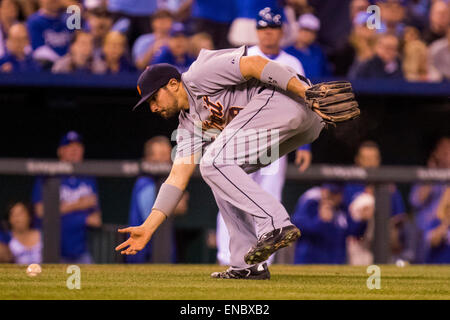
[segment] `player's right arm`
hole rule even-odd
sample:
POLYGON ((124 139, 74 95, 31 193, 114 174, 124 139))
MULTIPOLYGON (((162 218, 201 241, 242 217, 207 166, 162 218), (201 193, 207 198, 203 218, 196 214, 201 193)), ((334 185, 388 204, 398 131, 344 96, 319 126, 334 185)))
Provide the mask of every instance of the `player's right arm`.
POLYGON ((282 65, 274 61, 272 61, 260 56, 242 56, 240 60, 240 69, 242 76, 246 79, 255 78, 265 83, 268 83, 280 87, 280 88, 291 92, 305 99, 305 92, 307 88, 302 83, 297 77, 295 72, 288 69, 282 65))
POLYGON ((235 49, 211 50, 202 50, 198 58, 191 66, 188 72, 183 75, 184 82, 189 84, 192 92, 197 95, 213 95, 227 87, 241 84, 252 78, 258 79, 262 82, 279 88, 285 91, 289 91, 305 99, 306 86, 297 78, 297 71, 289 66, 286 66, 258 55, 254 56, 246 56, 246 47, 243 46, 235 49))
MULTIPOLYGON (((172 212, 164 212, 161 210, 154 207, 144 223, 140 226, 127 228, 117 230, 121 233, 129 233, 131 237, 115 248, 116 252, 121 250, 121 254, 132 255, 143 249, 151 238, 153 234, 172 212)), ((176 159, 172 167, 169 175, 164 184, 170 188, 175 188, 183 192, 186 188, 193 173, 196 167, 195 158, 194 154, 188 157, 176 159)), ((168 188, 161 188, 159 192, 167 192, 168 188)), ((158 194, 158 197, 171 196, 167 194, 158 194)))

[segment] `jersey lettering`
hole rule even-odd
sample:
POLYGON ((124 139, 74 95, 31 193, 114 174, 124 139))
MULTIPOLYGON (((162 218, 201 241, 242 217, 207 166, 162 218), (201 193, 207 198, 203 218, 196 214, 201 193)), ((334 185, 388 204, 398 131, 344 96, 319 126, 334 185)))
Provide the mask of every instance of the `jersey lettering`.
POLYGON ((220 101, 214 102, 216 103, 211 102, 208 96, 204 96, 203 99, 204 104, 204 108, 209 109, 210 113, 208 120, 202 122, 202 126, 203 130, 213 129, 217 129, 222 131, 227 124, 239 113, 242 108, 243 107, 233 106, 229 108, 224 113, 224 109, 225 109, 220 101))

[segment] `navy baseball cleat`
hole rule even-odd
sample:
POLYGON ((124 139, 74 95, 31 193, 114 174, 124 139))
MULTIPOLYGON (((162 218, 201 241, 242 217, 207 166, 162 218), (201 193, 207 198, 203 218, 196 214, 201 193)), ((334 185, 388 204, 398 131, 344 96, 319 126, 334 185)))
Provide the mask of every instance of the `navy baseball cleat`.
POLYGON ((267 263, 265 263, 246 268, 237 269, 232 267, 223 272, 215 272, 211 274, 211 278, 222 279, 229 279, 264 280, 270 280, 270 273, 268 269, 267 263))
POLYGON ((248 264, 254 264, 262 262, 267 260, 273 253, 282 248, 290 245, 296 241, 300 237, 301 233, 299 229, 293 225, 288 226, 280 228, 264 234, 260 237, 256 246, 252 247, 244 257, 244 261, 248 264))

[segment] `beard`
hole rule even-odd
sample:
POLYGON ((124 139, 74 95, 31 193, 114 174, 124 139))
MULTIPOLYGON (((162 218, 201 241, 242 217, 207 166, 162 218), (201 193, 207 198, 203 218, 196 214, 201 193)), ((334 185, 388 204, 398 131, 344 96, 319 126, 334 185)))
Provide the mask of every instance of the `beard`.
POLYGON ((159 115, 165 119, 169 119, 173 117, 178 114, 179 110, 178 102, 174 94, 170 92, 169 93, 169 94, 171 97, 172 102, 171 100, 170 106, 167 107, 163 110, 159 112, 159 115))
POLYGON ((179 110, 177 104, 175 104, 171 106, 160 112, 159 113, 160 116, 165 119, 169 119, 177 115, 179 110))

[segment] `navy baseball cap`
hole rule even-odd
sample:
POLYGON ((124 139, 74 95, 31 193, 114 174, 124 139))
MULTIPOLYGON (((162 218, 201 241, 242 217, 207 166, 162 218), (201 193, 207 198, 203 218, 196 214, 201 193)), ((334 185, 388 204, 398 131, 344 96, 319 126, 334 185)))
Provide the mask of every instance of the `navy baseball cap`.
POLYGON ((65 146, 70 144, 74 142, 83 143, 83 141, 81 135, 75 131, 69 131, 61 137, 59 145, 59 147, 65 146))
POLYGON ((266 27, 273 28, 281 28, 282 26, 282 18, 281 14, 276 12, 269 7, 267 7, 259 11, 257 18, 257 29, 268 28, 266 27))
POLYGON ((137 89, 141 97, 140 101, 133 107, 133 111, 145 102, 154 94, 161 88, 165 86, 169 81, 169 80, 173 78, 179 81, 181 80, 181 75, 176 68, 169 64, 165 63, 160 63, 162 64, 157 64, 147 67, 140 76, 137 83, 137 89))

